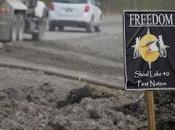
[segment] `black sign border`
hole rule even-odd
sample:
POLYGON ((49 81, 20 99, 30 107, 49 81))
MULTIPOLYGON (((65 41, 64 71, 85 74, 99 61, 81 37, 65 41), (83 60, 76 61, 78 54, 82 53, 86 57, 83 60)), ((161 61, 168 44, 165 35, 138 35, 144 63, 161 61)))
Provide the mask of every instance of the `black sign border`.
POLYGON ((147 12, 165 12, 163 13, 170 12, 175 13, 175 10, 123 10, 122 21, 123 19, 123 58, 124 66, 123 64, 124 68, 124 87, 126 91, 152 91, 167 90, 175 90, 175 86, 174 88, 170 87, 172 88, 144 88, 132 89, 128 89, 127 82, 128 81, 127 76, 128 78, 127 73, 127 65, 126 60, 127 62, 126 58, 127 60, 126 55, 126 43, 125 28, 125 13, 130 12, 134 12, 132 13, 137 12, 142 12, 140 13, 144 12, 142 13, 147 12))

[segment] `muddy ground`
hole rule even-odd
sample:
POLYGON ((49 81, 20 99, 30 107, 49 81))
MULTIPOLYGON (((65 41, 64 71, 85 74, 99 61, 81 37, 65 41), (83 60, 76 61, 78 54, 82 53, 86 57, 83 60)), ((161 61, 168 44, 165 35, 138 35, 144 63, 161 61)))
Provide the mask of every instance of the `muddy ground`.
MULTIPOLYGON (((147 128, 145 104, 143 92, 129 92, 119 89, 110 89, 103 86, 94 86, 94 85, 67 79, 46 75, 40 72, 36 72, 8 69, 10 68, 0 68, 1 75, 0 78, 1 85, 0 96, 0 126, 1 130, 146 130, 147 128)), ((175 105, 174 94, 169 92, 165 93, 155 93, 157 98, 155 98, 158 130, 175 130, 175 124, 174 114, 175 105)))
MULTIPOLYGON (((104 19, 101 33, 97 33, 89 34, 85 33, 83 29, 78 30, 70 28, 67 29, 63 32, 47 32, 43 41, 38 42, 34 42, 29 39, 19 43, 8 43, 3 45, 0 50, 0 61, 10 58, 14 59, 12 62, 18 61, 23 62, 28 62, 39 65, 43 65, 56 67, 68 70, 72 70, 78 73, 93 75, 121 85, 117 88, 108 88, 104 86, 99 86, 76 80, 67 79, 44 74, 43 72, 37 72, 7 68, 0 68, 0 130, 146 130, 147 128, 146 107, 143 92, 128 92, 124 90, 123 85, 122 42, 122 31, 121 16, 109 16, 104 19)), ((157 125, 158 130, 175 130, 175 102, 174 98, 175 94, 172 92, 155 92, 156 113, 157 125)))
POLYGON ((137 102, 142 103, 142 93, 134 93, 130 94, 122 90, 112 89, 100 86, 96 86, 85 83, 80 83, 76 81, 50 76, 45 75, 39 72, 38 73, 29 71, 27 72, 19 70, 11 70, 7 69, 0 69, 0 72, 4 74, 0 78, 1 83, 2 87, 0 93, 0 128, 4 130, 108 130, 141 129, 146 126, 145 122, 144 111, 140 105, 135 103, 137 102), (8 83, 4 78, 5 76, 8 80, 8 83), (137 116, 141 114, 143 116, 137 116))

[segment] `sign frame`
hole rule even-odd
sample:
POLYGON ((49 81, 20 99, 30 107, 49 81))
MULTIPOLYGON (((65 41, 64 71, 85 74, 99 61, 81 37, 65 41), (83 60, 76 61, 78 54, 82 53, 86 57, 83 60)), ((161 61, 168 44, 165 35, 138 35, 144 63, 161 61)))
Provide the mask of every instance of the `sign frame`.
MULTIPOLYGON (((160 12, 165 13, 172 12, 175 16, 175 10, 123 10, 123 16, 122 14, 123 24, 123 44, 124 42, 123 46, 123 50, 124 56, 123 54, 124 68, 124 86, 125 90, 130 91, 148 91, 146 90, 150 91, 163 90, 175 90, 175 87, 159 88, 161 87, 153 88, 149 87, 148 89, 148 87, 142 88, 133 88, 135 89, 128 88, 127 82, 128 80, 127 62, 127 52, 126 45, 127 45, 126 41, 126 37, 125 33, 126 29, 125 13, 139 13, 137 12, 144 13, 149 13, 147 12, 158 13, 156 12, 162 13, 160 12)), ((175 29, 175 24, 173 26, 175 29)), ((143 26, 139 27, 142 28, 142 27, 143 26)))

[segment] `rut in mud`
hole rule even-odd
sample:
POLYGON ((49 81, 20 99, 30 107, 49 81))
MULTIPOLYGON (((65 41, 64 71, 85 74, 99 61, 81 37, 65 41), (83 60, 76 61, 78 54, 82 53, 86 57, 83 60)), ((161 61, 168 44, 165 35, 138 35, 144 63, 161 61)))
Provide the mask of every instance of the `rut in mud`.
POLYGON ((1 49, 0 53, 2 56, 6 56, 22 60, 32 62, 32 63, 48 65, 60 68, 68 69, 76 71, 85 72, 90 72, 97 75, 103 74, 107 74, 114 75, 122 72, 121 68, 107 66, 103 65, 99 65, 93 64, 87 61, 79 60, 77 58, 60 55, 53 54, 44 52, 42 51, 34 50, 27 48, 6 46, 1 49))

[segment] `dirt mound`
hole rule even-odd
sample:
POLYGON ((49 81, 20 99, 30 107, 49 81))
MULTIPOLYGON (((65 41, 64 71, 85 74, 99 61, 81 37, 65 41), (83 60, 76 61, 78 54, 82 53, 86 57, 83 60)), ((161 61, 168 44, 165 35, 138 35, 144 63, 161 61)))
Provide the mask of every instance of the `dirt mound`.
POLYGON ((175 92, 171 91, 162 91, 164 92, 160 91, 162 92, 157 92, 156 94, 156 98, 157 110, 156 108, 157 121, 158 123, 157 124, 158 130, 175 130, 175 100, 174 95, 175 97, 175 92))
MULTIPOLYGON (((99 86, 101 87, 86 85, 78 89, 71 90, 61 95, 57 89, 59 87, 49 83, 45 83, 38 86, 30 86, 26 87, 10 88, 4 89, 0 91, 0 126, 1 130, 126 130, 147 130, 145 105, 144 101, 143 96, 139 96, 138 94, 127 92, 120 90, 110 89, 105 87, 99 86)), ((160 108, 157 112, 158 116, 160 117, 158 121, 158 129, 160 130, 164 129, 169 130, 173 128, 174 130, 174 119, 167 118, 159 113, 164 113, 168 111, 164 109, 171 110, 172 113, 174 109, 174 104, 170 104, 166 102, 156 100, 157 106, 160 108), (166 107, 161 106, 166 104, 166 107)), ((173 117, 169 115, 168 117, 173 117)))
POLYGON ((15 110, 16 112, 17 105, 16 101, 12 99, 13 98, 6 93, 1 91, 0 94, 0 122, 2 122, 4 118, 8 118, 10 115, 14 114, 15 110))
POLYGON ((89 98, 83 98, 79 104, 75 103, 76 104, 66 106, 60 109, 56 116, 53 118, 49 124, 53 127, 58 129, 61 130, 125 130, 123 129, 135 130, 141 128, 143 128, 144 124, 144 121, 142 122, 137 118, 130 115, 126 115, 121 111, 118 110, 118 102, 115 97, 110 97, 108 98, 95 98, 97 99, 89 98))

